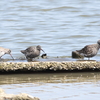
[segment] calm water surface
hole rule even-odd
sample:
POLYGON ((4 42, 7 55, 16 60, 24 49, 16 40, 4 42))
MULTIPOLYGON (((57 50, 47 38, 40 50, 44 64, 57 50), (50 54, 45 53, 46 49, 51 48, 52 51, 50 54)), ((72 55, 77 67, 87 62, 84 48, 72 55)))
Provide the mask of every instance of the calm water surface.
MULTIPOLYGON (((71 52, 75 50, 81 49, 84 46, 88 44, 92 44, 98 42, 96 41, 100 39, 100 0, 73 0, 75 1, 67 0, 0 0, 0 46, 11 49, 12 51, 12 55, 16 58, 24 57, 24 55, 20 53, 20 50, 27 48, 28 46, 41 45, 44 50, 48 55, 48 57, 58 57, 56 56, 65 57, 71 57, 71 52)), ((39 97, 42 100, 88 100, 99 100, 100 96, 100 74, 98 73, 73 73, 65 74, 61 73, 63 74, 51 74, 45 75, 47 74, 37 75, 39 74, 33 75, 35 74, 29 75, 0 75, 0 87, 4 89, 8 93, 13 93, 15 94, 23 92, 27 93, 31 95, 39 97)), ((100 56, 100 52, 97 53, 99 54, 91 59, 99 60, 100 56)), ((2 58, 9 58, 10 60, 10 55, 6 55, 2 58)))
MULTIPOLYGON (((80 49, 84 46, 88 44, 92 44, 98 42, 96 41, 100 39, 100 1, 98 0, 93 1, 89 0, 73 0, 75 1, 67 0, 36 0, 8 0, 0 0, 0 46, 2 46, 6 48, 10 48, 14 57, 17 58, 24 56, 24 55, 20 53, 20 50, 27 48, 28 46, 41 45, 42 47, 48 55, 48 56, 52 57, 57 56, 66 56, 70 57, 71 56, 71 52, 75 50, 80 49)), ((99 59, 100 55, 100 53, 98 53, 98 55, 94 58, 92 59, 99 59)), ((9 58, 9 56, 5 55, 4 58, 9 58)))
POLYGON ((6 92, 7 93, 13 94, 18 94, 24 92, 22 93, 27 93, 33 96, 41 98, 39 99, 42 100, 99 100, 100 98, 100 74, 99 72, 97 73, 58 73, 52 74, 54 73, 42 74, 31 74, 9 75, 0 75, 0 88, 3 88, 6 92))

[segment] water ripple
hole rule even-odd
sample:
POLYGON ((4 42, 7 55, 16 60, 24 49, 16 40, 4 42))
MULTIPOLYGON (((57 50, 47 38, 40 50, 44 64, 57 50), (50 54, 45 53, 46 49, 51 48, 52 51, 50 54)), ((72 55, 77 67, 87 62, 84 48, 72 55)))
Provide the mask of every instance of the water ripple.
MULTIPOLYGON (((89 0, 87 1, 82 1, 76 0, 72 2, 69 0, 64 0, 60 1, 54 0, 49 0, 35 1, 35 2, 31 0, 27 1, 28 0, 10 0, 6 2, 4 1, 0 1, 0 5, 1 9, 0 18, 0 38, 1 46, 8 48, 10 48, 13 52, 13 54, 16 58, 16 56, 20 56, 19 49, 22 49, 32 45, 41 45, 48 54, 50 56, 71 56, 72 49, 73 50, 75 50, 81 48, 85 45, 89 44, 96 43, 97 40, 100 39, 100 27, 99 29, 100 23, 99 25, 100 19, 99 15, 100 16, 99 12, 100 10, 100 6, 99 8, 100 1, 93 1, 93 2, 89 0)), ((99 52, 96 57, 98 58, 99 56, 99 52)))

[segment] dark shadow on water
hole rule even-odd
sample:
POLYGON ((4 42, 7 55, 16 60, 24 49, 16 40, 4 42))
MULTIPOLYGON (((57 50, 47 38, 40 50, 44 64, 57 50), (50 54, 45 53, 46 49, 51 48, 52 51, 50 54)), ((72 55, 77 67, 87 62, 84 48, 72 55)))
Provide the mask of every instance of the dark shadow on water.
MULTIPOLYGON (((54 61, 59 61, 57 62, 66 61, 76 61, 76 59, 69 58, 65 57, 52 57, 48 58, 44 58, 46 59, 41 58, 37 58, 32 60, 32 62, 41 62, 54 61)), ((26 60, 27 59, 18 58, 20 59, 11 60, 13 59, 1 59, 0 62, 31 62, 26 60)))
POLYGON ((97 61, 95 60, 77 60, 75 61, 83 62, 87 61, 92 62, 97 61))
MULTIPOLYGON (((100 59, 98 58, 93 58, 89 60, 85 59, 87 58, 83 59, 79 59, 71 58, 71 56, 59 56, 61 57, 58 56, 56 57, 51 57, 43 58, 41 57, 33 59, 32 62, 42 62, 55 61, 59 62, 66 61, 82 61, 80 62, 84 61, 82 62, 87 61, 100 61, 100 59)), ((18 58, 14 59, 16 60, 10 59, 2 59, 4 58, 0 59, 0 62, 30 62, 32 61, 27 61, 25 57, 20 57, 18 58)))

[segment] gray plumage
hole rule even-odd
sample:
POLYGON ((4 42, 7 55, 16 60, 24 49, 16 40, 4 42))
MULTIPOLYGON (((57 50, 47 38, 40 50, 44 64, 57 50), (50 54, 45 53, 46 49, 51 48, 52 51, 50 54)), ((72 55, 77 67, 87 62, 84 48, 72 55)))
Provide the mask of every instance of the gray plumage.
POLYGON ((32 59, 39 56, 40 54, 41 49, 44 53, 44 51, 40 48, 42 47, 39 45, 37 46, 31 46, 29 47, 25 50, 21 50, 21 52, 27 57, 25 58, 29 61, 32 61, 32 59))
POLYGON ((83 56, 88 58, 89 61, 89 57, 90 58, 96 55, 97 54, 100 47, 100 39, 99 41, 98 39, 97 44, 86 45, 85 47, 80 50, 75 50, 80 54, 84 55, 83 56))
POLYGON ((6 48, 0 47, 0 59, 3 55, 8 54, 13 58, 14 61, 13 55, 12 57, 11 53, 11 50, 6 48))

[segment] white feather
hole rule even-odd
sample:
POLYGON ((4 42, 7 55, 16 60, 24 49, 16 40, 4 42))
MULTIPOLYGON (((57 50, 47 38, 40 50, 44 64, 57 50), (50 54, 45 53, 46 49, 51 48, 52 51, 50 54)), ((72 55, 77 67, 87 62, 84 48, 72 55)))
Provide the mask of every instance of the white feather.
POLYGON ((4 51, 0 51, 0 57, 1 57, 6 53, 4 51))

